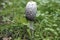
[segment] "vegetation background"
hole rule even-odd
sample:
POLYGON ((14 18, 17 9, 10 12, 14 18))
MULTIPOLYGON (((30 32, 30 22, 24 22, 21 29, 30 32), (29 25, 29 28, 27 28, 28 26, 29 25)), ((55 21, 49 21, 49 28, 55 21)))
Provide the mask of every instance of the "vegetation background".
MULTIPOLYGON (((25 15, 25 7, 27 3, 29 0, 0 0, 0 37, 9 36, 7 35, 11 34, 13 40, 22 40, 22 37, 24 39, 25 38, 30 39, 31 37, 31 33, 29 28, 28 27, 29 22, 27 21, 24 15, 25 15)), ((34 24, 35 28, 34 26, 35 30, 34 35, 34 40, 60 40, 60 0, 35 0, 33 1, 37 2, 38 10, 36 16, 36 20, 34 24)))

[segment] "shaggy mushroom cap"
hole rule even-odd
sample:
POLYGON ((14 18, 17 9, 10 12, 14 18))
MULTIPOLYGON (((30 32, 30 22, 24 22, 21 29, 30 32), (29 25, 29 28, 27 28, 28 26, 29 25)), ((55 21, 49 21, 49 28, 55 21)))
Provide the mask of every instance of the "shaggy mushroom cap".
POLYGON ((37 10, 37 6, 36 2, 32 1, 29 1, 26 6, 26 10, 25 11, 26 15, 26 19, 31 20, 29 21, 34 21, 36 16, 37 10))

